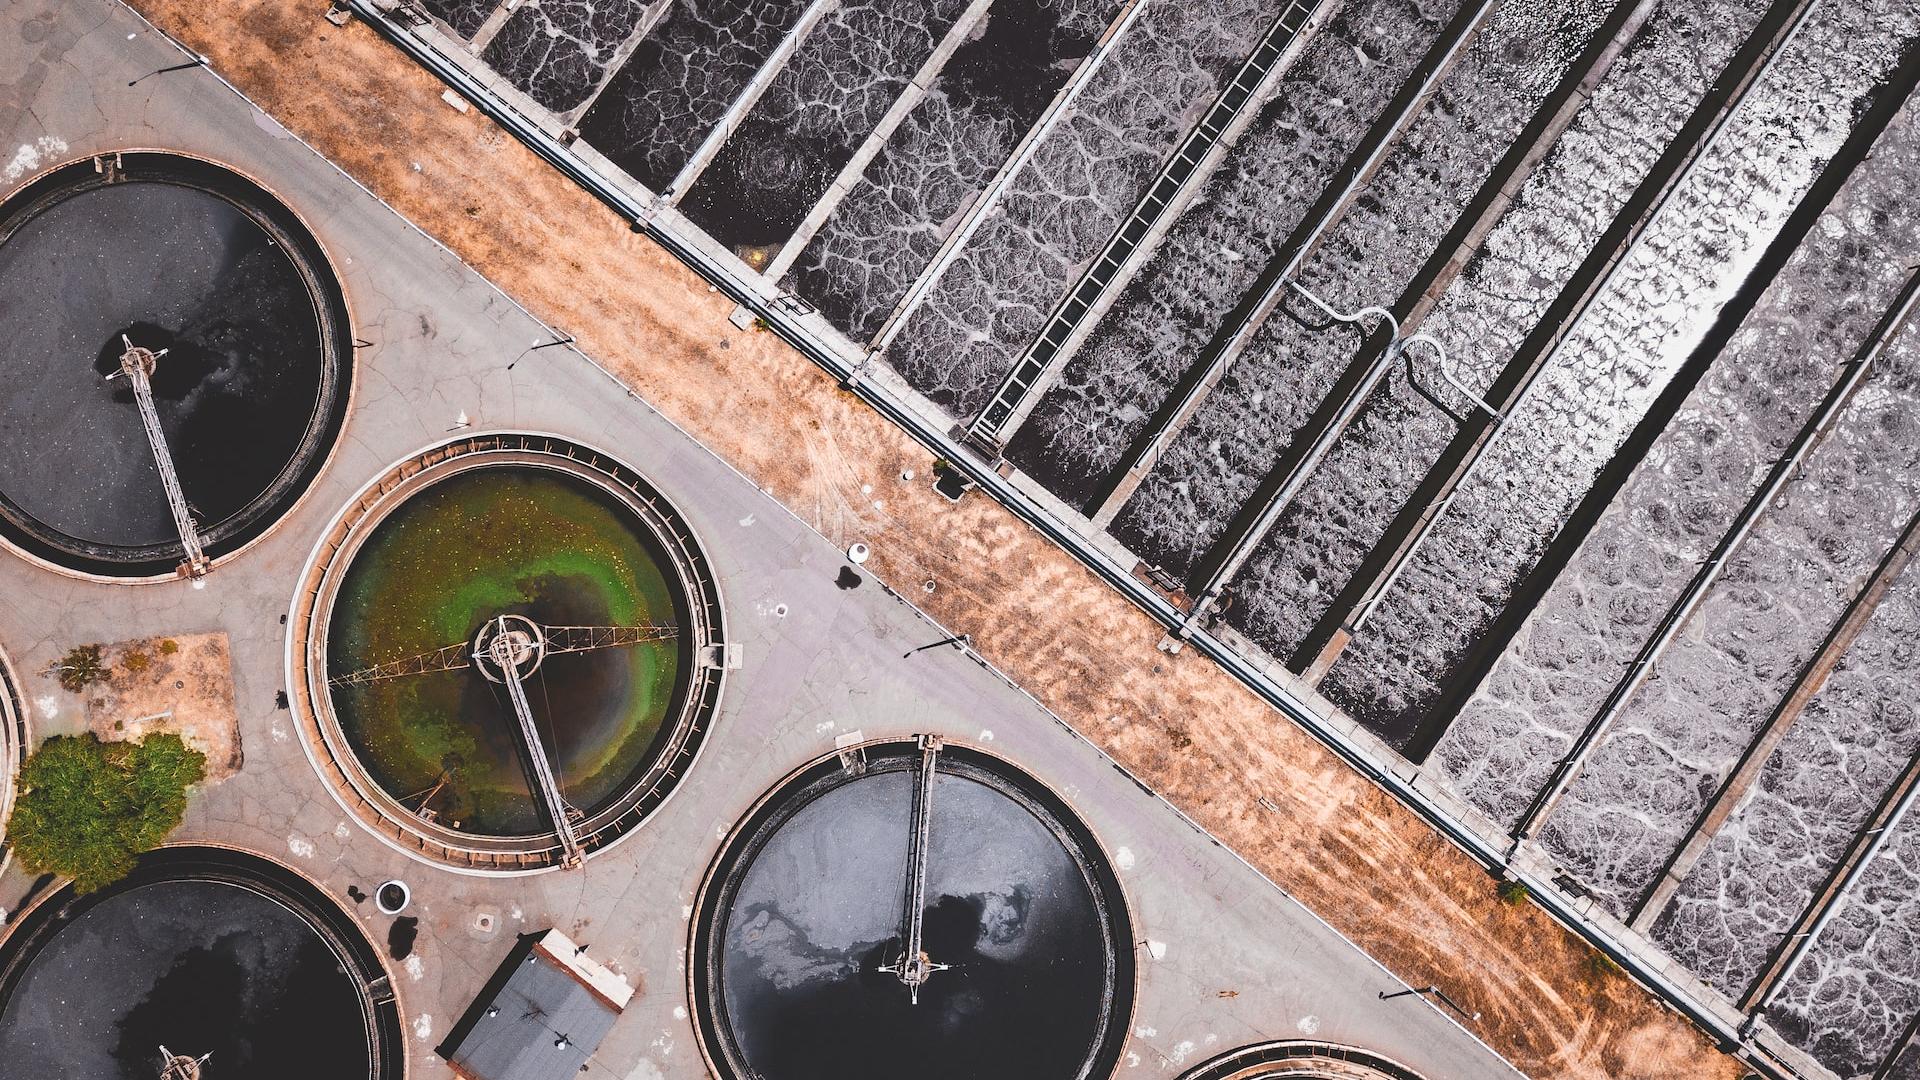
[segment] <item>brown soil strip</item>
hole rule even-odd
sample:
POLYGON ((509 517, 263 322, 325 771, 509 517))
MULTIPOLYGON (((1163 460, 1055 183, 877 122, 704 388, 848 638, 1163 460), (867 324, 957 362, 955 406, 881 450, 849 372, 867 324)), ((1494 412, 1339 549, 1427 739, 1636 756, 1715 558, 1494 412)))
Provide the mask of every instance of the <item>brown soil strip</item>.
POLYGON ((190 746, 206 755, 206 783, 215 783, 234 775, 243 764, 228 636, 217 632, 131 640, 105 646, 102 658, 110 674, 105 681, 88 687, 85 710, 88 729, 104 741, 138 741, 155 732, 179 734, 190 746))

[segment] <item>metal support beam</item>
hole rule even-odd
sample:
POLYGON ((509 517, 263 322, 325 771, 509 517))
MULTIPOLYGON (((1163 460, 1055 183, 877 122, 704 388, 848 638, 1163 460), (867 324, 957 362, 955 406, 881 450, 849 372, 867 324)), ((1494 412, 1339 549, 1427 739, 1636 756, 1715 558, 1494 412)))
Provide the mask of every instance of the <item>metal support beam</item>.
POLYGON ((1308 215, 1311 223, 1296 229, 1279 256, 1274 258, 1197 359, 1183 388, 1159 415, 1157 425, 1138 437, 1112 473, 1111 487, 1089 514, 1096 525, 1105 528, 1131 498, 1161 456, 1257 334, 1324 237, 1341 219, 1408 127, 1425 109, 1429 98, 1499 4, 1499 0, 1485 0, 1453 22, 1450 35, 1429 52, 1422 67, 1403 85, 1387 117, 1376 123, 1308 215))
POLYGON ((1106 62, 1120 40, 1154 0, 1127 0, 1127 4, 1090 56, 1083 61, 1040 118, 963 214, 962 220, 887 319, 871 343, 870 352, 883 353, 903 329, 912 312, 924 301, 1001 198, 1013 177, 1021 171, 1058 124, 1070 114, 1072 104, 1106 62))
POLYGON ((1920 274, 1916 274, 1832 387, 1821 406, 1799 432, 1785 454, 1773 466, 1765 482, 1754 491, 1733 524, 1699 568, 1685 590, 1666 611, 1653 636, 1642 646, 1629 668, 1576 739, 1568 754, 1558 763, 1546 786, 1535 796, 1515 830, 1516 842, 1532 838, 1577 776, 1601 738, 1652 673, 1655 664, 1718 581, 1733 553, 1738 550, 1804 463, 1811 450, 1831 428, 1888 343, 1897 337, 1920 296, 1920 274))
POLYGON ((163 348, 157 352, 134 345, 126 335, 121 335, 126 350, 120 358, 120 369, 108 379, 125 376, 129 380, 171 515, 184 552, 184 559, 180 569, 184 575, 197 579, 210 571, 210 561, 205 554, 170 453, 157 413, 150 380, 158 359, 169 351, 163 348))
MULTIPOLYGON (((636 626, 548 626, 539 628, 546 643, 545 656, 627 646, 677 638, 680 628, 670 625, 640 625, 636 626)), ((349 686, 439 671, 456 670, 470 666, 472 655, 468 643, 457 643, 434 651, 374 665, 329 678, 329 686, 349 686)))
POLYGON ((909 991, 912 1003, 917 1004, 919 990, 935 972, 949 969, 951 965, 934 962, 925 951, 924 933, 933 790, 939 754, 943 744, 940 736, 929 734, 920 736, 921 756, 913 798, 908 877, 906 887, 902 952, 894 963, 881 967, 880 971, 895 975, 909 991))
POLYGON ((1383 540, 1384 560, 1369 559, 1373 575, 1348 587, 1359 596, 1345 627, 1332 635, 1328 651, 1311 666, 1327 671, 1352 634, 1351 618, 1362 618, 1379 605, 1443 520, 1459 489, 1471 479, 1488 450, 1546 370, 1550 369, 1642 236, 1724 134, 1748 94, 1798 34, 1821 0, 1780 0, 1728 66, 1619 213, 1487 394, 1502 419, 1476 416, 1467 421, 1383 540))
MULTIPOLYGON (((495 621, 496 631, 488 645, 484 659, 493 664, 508 692, 526 756, 540 794, 563 848, 562 867, 577 868, 584 860, 584 850, 574 830, 571 807, 567 804, 547 751, 535 725, 519 669, 521 645, 510 632, 508 618, 503 616, 495 621)), ((484 658, 476 653, 476 663, 484 658)))
POLYGON ((1776 952, 1773 960, 1741 998, 1740 1007, 1750 1011, 1749 1024, 1758 1019, 1783 991, 1844 900, 1911 809, 1920 790, 1920 752, 1916 752, 1865 828, 1856 836, 1845 856, 1834 868, 1826 884, 1801 915, 1776 952))
POLYGON ((1129 271, 1146 252, 1150 238, 1163 219, 1171 219, 1211 171, 1230 129, 1250 118, 1288 66, 1279 62, 1303 39, 1322 0, 1289 0, 1254 48, 1145 189, 1138 203, 1079 279, 1075 281, 1039 333, 1010 370, 983 411, 969 425, 968 437, 978 445, 1001 446, 1073 354, 1069 345, 1084 321, 1089 324, 1107 290, 1130 275, 1129 271))

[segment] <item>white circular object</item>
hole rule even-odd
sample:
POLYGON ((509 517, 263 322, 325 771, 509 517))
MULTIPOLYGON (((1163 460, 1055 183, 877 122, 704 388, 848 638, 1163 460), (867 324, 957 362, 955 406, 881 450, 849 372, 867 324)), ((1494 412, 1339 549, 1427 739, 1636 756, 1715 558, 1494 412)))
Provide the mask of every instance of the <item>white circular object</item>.
POLYGON ((856 542, 850 546, 847 552, 847 557, 853 564, 858 565, 864 564, 872 553, 868 545, 856 542))
POLYGON ((403 882, 396 879, 387 881, 378 886, 375 891, 376 906, 384 915, 396 915, 405 910, 410 902, 410 888, 403 882))

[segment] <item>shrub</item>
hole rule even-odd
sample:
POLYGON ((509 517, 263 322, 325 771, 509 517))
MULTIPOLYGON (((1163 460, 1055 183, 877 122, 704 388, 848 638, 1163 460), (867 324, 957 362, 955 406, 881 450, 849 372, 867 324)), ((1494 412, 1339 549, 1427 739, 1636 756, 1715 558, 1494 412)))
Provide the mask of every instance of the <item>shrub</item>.
POLYGON ((122 659, 122 667, 129 674, 141 674, 148 670, 153 660, 145 651, 135 650, 125 654, 122 659))
POLYGON ((105 680, 107 673, 102 654, 102 646, 96 643, 73 647, 56 666, 59 684, 69 692, 82 693, 88 686, 105 680))
POLYGON ((1525 884, 1517 881, 1502 881, 1498 887, 1498 894, 1501 901, 1509 906, 1519 906, 1525 904, 1530 898, 1530 891, 1525 884))
POLYGON ((158 644, 157 648, 159 653, 164 656, 172 655, 178 652, 179 648, 178 643, 173 639, 162 639, 158 644))
POLYGON ((139 742, 103 742, 91 734, 49 737, 21 766, 18 780, 21 793, 9 820, 7 836, 26 871, 71 877, 78 892, 89 893, 116 882, 133 869, 137 855, 160 845, 183 820, 187 789, 204 777, 205 757, 174 734, 154 734, 139 742))

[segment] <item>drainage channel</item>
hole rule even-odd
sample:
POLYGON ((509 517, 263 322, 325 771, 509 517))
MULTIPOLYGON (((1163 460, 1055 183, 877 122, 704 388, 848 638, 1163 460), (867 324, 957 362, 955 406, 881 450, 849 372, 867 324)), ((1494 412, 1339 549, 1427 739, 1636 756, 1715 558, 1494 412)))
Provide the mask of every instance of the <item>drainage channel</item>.
MULTIPOLYGON (((762 281, 748 281, 658 220, 651 208, 571 153, 565 146, 426 42, 387 19, 374 0, 342 0, 360 18, 400 50, 464 96, 546 162, 632 222, 635 228, 767 323, 772 331, 929 451, 944 458, 963 476, 1023 522, 1082 563, 1089 571, 1167 629, 1184 622, 1185 613, 1027 495, 885 386, 861 377, 864 365, 844 358, 762 281)), ((1770 1080, 1804 1080, 1771 1048, 1750 1038, 1720 1005, 1700 997, 1590 916, 1555 883, 1525 866, 1510 864, 1502 847, 1457 817, 1433 795, 1384 765, 1331 718, 1321 716, 1254 662, 1205 629, 1194 629, 1187 642, 1326 747, 1339 760, 1395 798, 1478 863, 1526 886, 1535 904, 1716 1040, 1722 1049, 1770 1080)))
POLYGON ((1319 8, 1321 0, 1292 0, 1197 125, 1169 159, 1134 210, 1076 286, 1054 311, 1047 325, 999 387, 990 403, 968 428, 969 438, 982 445, 997 445, 1012 418, 1043 381, 1059 352, 1123 267, 1197 173, 1200 164, 1254 97, 1255 93, 1319 8))

